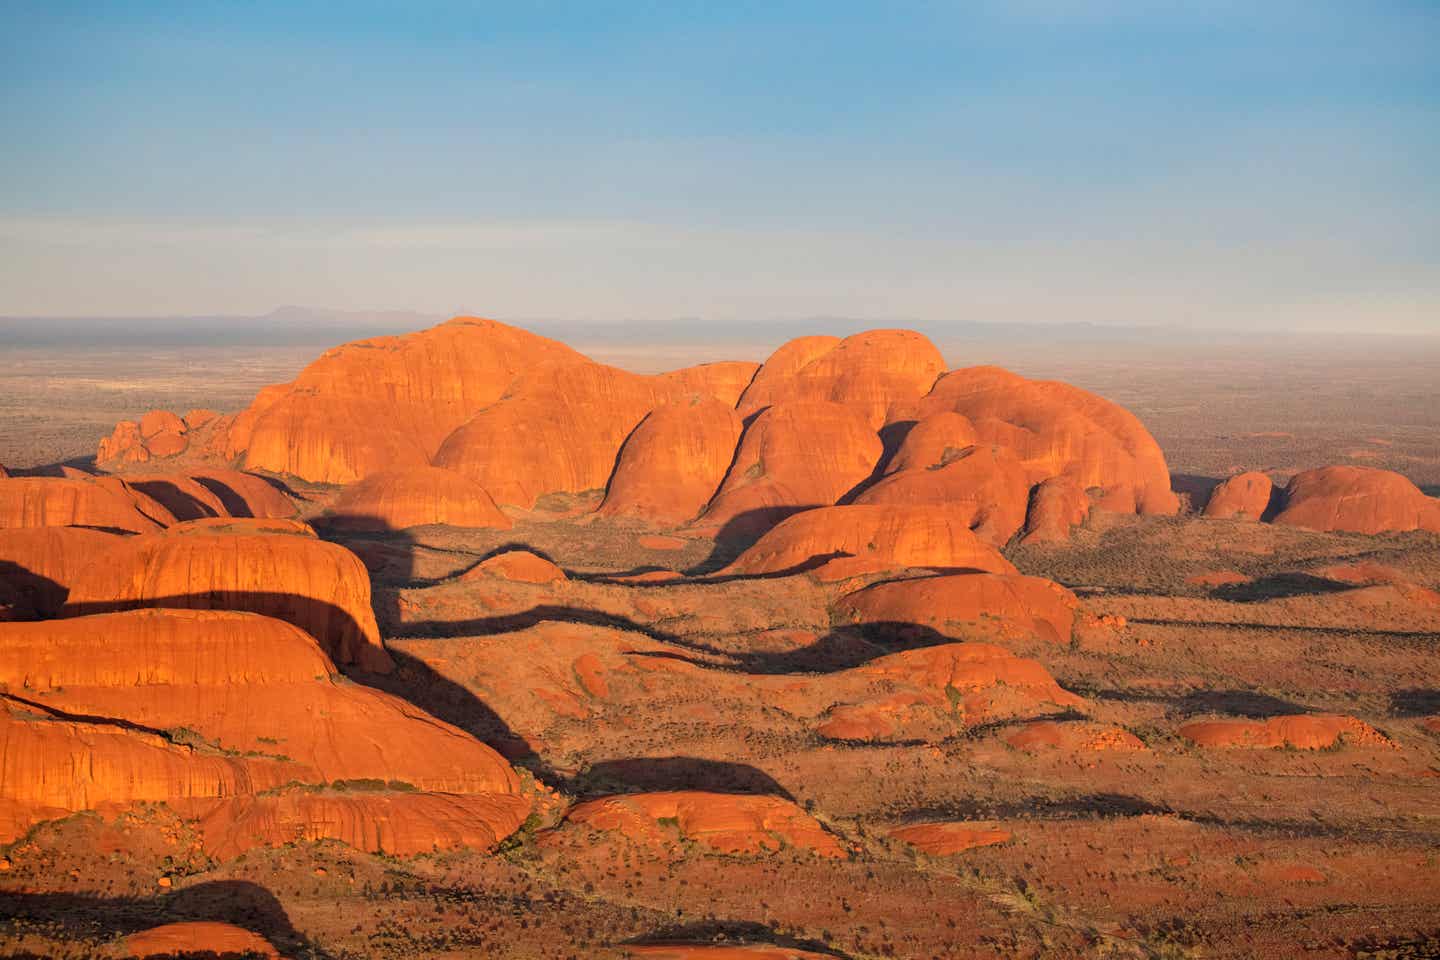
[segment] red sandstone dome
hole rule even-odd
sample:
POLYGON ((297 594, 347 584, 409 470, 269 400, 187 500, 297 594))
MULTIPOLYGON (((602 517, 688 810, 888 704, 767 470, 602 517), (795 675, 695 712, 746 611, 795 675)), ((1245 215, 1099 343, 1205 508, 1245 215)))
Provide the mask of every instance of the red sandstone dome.
POLYGON ((983 540, 1002 548, 1020 531, 1025 522, 1030 496, 1030 486, 1025 469, 1008 449, 985 444, 966 448, 932 465, 902 469, 890 473, 855 499, 855 504, 945 504, 983 540))
POLYGON ((1329 748, 1344 741, 1363 746, 1393 746, 1390 741, 1372 727, 1353 717, 1331 714, 1308 714, 1304 715, 1274 717, 1267 720, 1204 720, 1183 725, 1178 731, 1181 736, 1203 746, 1272 749, 1286 747, 1311 750, 1329 748))
POLYGON ((963 414, 973 425, 980 441, 1009 448, 1025 467, 1033 484, 1061 475, 1072 477, 1082 489, 1096 489, 1098 506, 1109 511, 1172 515, 1178 508, 1163 453, 1137 418, 1116 404, 1068 384, 1051 381, 1032 381, 996 367, 975 367, 946 372, 924 398, 910 405, 897 405, 888 416, 889 422, 922 421, 942 411, 963 414))
POLYGON ((467 478, 443 468, 424 466, 373 474, 344 490, 331 507, 330 523, 356 529, 401 529, 432 524, 444 524, 460 527, 510 529, 511 521, 496 505, 484 488, 467 478))
POLYGON ((967 449, 979 443, 979 437, 968 418, 952 411, 942 411, 915 423, 907 429, 897 449, 886 464, 884 472, 886 476, 901 471, 939 468, 956 459, 967 449))
POLYGON ((473 478, 500 503, 530 508, 540 495, 556 492, 575 493, 605 488, 624 441, 653 408, 686 397, 684 380, 676 375, 646 377, 582 359, 580 363, 543 368, 517 381, 503 400, 486 407, 444 439, 434 458, 434 463, 473 478))
POLYGON ((745 431, 723 483, 697 523, 718 528, 737 522, 745 531, 756 534, 799 510, 831 505, 870 476, 884 448, 879 437, 855 408, 830 401, 780 402, 757 415, 745 431))
POLYGON ((943 506, 849 505, 811 510, 789 517, 758 540, 722 572, 726 574, 755 575, 812 570, 825 581, 869 573, 914 567, 941 570, 962 570, 1012 574, 1018 571, 993 548, 976 537, 964 522, 943 506))
MULTIPOLYGON (((515 773, 497 754, 468 735, 387 694, 343 680, 309 636, 289 624, 248 613, 202 610, 142 610, 39 623, 0 624, 0 643, 9 654, 0 664, 0 688, 24 691, 35 715, 8 717, 9 746, 53 750, 45 756, 11 758, 0 776, 0 818, 6 808, 15 827, 65 811, 143 800, 165 801, 190 814, 207 816, 219 834, 207 847, 233 854, 239 836, 249 836, 253 844, 297 839, 274 834, 275 821, 293 802, 280 795, 267 799, 254 796, 283 784, 397 783, 406 789, 483 796, 472 832, 487 846, 516 827, 527 811, 515 773), (78 763, 88 771, 72 785, 44 784, 45 779, 78 763), (276 805, 268 834, 253 823, 253 804, 276 805), (199 743, 180 743, 136 730, 184 730, 199 743), (10 773, 42 777, 38 785, 11 779, 10 773), (60 719, 87 717, 95 723, 65 725, 60 719), (235 827, 244 814, 252 817, 247 828, 235 827)), ((362 844, 367 835, 346 832, 343 823, 327 836, 362 844)))
POLYGON ((829 401, 844 404, 857 412, 873 431, 880 427, 891 404, 916 400, 929 390, 945 368, 943 357, 930 341, 920 334, 904 330, 873 330, 838 340, 832 337, 805 337, 790 341, 778 349, 758 371, 736 407, 743 418, 768 406, 789 401, 829 401))
POLYGON ((1262 473, 1251 471, 1232 476, 1219 484, 1212 492, 1204 510, 1206 517, 1260 520, 1269 506, 1273 485, 1269 477, 1262 473))
POLYGON ((1332 466, 1298 473, 1286 487, 1284 508, 1274 519, 1273 523, 1303 527, 1314 530, 1373 534, 1391 531, 1423 530, 1440 533, 1440 500, 1426 496, 1408 479, 1397 473, 1367 467, 1332 466))
POLYGON ((1072 476, 1051 477, 1037 485, 1032 492, 1022 543, 1054 543, 1068 541, 1072 528, 1086 521, 1091 509, 1091 502, 1086 492, 1072 476))
POLYGON ((70 587, 85 566, 123 539, 122 535, 80 527, 40 527, 0 530, 0 582, 8 585, 24 598, 36 616, 53 617, 58 615, 66 600, 70 587))
POLYGON ((925 626, 952 636, 1033 637, 1063 644, 1070 642, 1078 602, 1070 591, 1044 578, 1002 574, 974 573, 891 581, 874 584, 845 597, 836 606, 836 621, 842 623, 911 625, 925 626))
POLYGON ((174 520, 173 516, 149 499, 129 489, 118 479, 103 480, 29 477, 0 478, 0 529, 54 526, 82 526, 139 533, 153 531, 174 520))
POLYGON ((733 458, 743 427, 739 416, 724 402, 713 397, 694 396, 653 409, 624 442, 605 499, 598 511, 603 515, 636 517, 653 523, 677 526, 695 518, 702 511, 721 484, 733 458))
POLYGON ((233 955, 278 960, 280 956, 271 944, 261 936, 241 927, 219 922, 196 921, 167 924, 132 934, 125 938, 124 956, 138 958, 153 958, 197 954, 208 956, 224 956, 233 955))
POLYGON ((335 661, 374 671, 388 671, 393 665, 381 642, 370 601, 370 579, 361 561, 345 548, 307 536, 288 535, 263 525, 274 522, 230 520, 218 529, 201 520, 180 524, 171 529, 118 542, 100 559, 85 568, 72 585, 67 608, 73 615, 144 607, 246 610, 282 619, 309 632, 335 661))

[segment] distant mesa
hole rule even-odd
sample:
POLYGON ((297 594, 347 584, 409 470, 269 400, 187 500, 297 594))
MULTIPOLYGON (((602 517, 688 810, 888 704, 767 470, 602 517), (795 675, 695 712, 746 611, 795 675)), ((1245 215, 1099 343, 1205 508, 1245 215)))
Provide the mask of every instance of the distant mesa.
POLYGON ((1419 530, 1440 533, 1440 500, 1425 495, 1410 481, 1400 474, 1368 467, 1348 466, 1330 466, 1295 474, 1286 488, 1283 510, 1274 518, 1274 523, 1322 531, 1370 534, 1419 530))
POLYGON ((1204 516, 1215 518, 1230 518, 1256 521, 1261 519, 1269 506, 1273 485, 1269 477, 1262 473, 1251 471, 1232 476, 1221 483, 1213 490, 1204 510, 1204 516))
POLYGON ((399 470, 376 473, 344 489, 329 511, 328 523, 352 529, 391 530, 438 524, 470 528, 510 529, 512 522, 496 505, 486 490, 469 478, 439 467, 421 466, 399 470))

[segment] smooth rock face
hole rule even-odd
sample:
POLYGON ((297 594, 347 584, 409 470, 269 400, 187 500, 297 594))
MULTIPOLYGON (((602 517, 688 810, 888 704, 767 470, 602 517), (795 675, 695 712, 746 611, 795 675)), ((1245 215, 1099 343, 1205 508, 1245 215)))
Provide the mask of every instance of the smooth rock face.
POLYGON ((1201 746, 1273 749, 1284 747, 1311 750, 1333 747, 1342 742, 1363 746, 1394 746, 1372 727, 1353 717, 1330 714, 1310 714, 1274 717, 1267 720, 1219 720, 1199 721, 1182 726, 1177 733, 1201 746))
POLYGON ((1070 591, 1044 578, 1002 574, 976 573, 881 582, 845 596, 836 604, 836 622, 881 625, 919 625, 951 636, 1001 638, 1020 636, 1067 644, 1071 639, 1078 601, 1070 591))
POLYGON ((115 543, 100 560, 87 566, 73 582, 66 610, 75 615, 149 607, 179 609, 231 609, 259 613, 289 622, 310 633, 334 660, 380 673, 394 667, 383 647, 371 606, 369 574, 355 554, 337 545, 283 532, 255 532, 255 525, 275 522, 231 520, 228 528, 216 528, 213 522, 197 521, 115 543))
POLYGON ((1047 479, 1036 486, 1032 492, 1022 543, 1062 543, 1068 541, 1072 529, 1085 521, 1092 509, 1088 494, 1072 476, 1061 476, 1047 479))
POLYGON ((0 480, 0 529, 58 526, 80 526, 137 533, 153 532, 174 518, 160 509, 161 520, 154 519, 142 509, 149 505, 127 489, 121 481, 113 479, 110 483, 94 480, 29 477, 13 477, 0 480))
POLYGON ((785 344, 766 361, 736 406, 741 416, 746 418, 763 408, 788 401, 828 401, 840 403, 856 411, 873 432, 879 429, 891 404, 916 400, 928 391, 945 369, 943 358, 931 342, 917 332, 901 330, 873 330, 838 340, 832 337, 803 337, 785 344))
POLYGON ((426 465, 447 436, 480 410, 500 400, 519 376, 553 365, 573 365, 588 362, 564 344, 489 320, 463 316, 414 334, 358 341, 327 351, 289 384, 257 399, 248 413, 238 418, 231 432, 231 455, 243 454, 246 467, 295 476, 315 482, 348 484, 378 471, 426 465))
MULTIPOLYGON (((37 744, 48 751, 0 781, 0 806, 7 805, 16 828, 67 811, 146 799, 178 804, 197 817, 214 813, 215 849, 228 856, 248 845, 295 840, 299 823, 338 823, 327 836, 359 844, 399 834, 422 846, 424 807, 383 803, 337 808, 355 815, 325 818, 326 803, 281 795, 256 799, 255 794, 281 785, 359 782, 482 797, 459 805, 476 815, 466 828, 436 828, 435 844, 469 838, 486 847, 515 829, 528 811, 513 770, 491 748, 391 695, 343 680, 309 635, 288 624, 249 613, 201 610, 140 610, 50 622, 0 624, 0 646, 10 654, 0 662, 0 690, 25 690, 35 716, 12 716, 8 732, 12 745, 37 744), (87 777, 54 779, 53 770, 86 769, 87 777), (92 717, 90 723, 65 725, 60 717, 92 717), (183 804, 232 798, 221 810, 212 803, 183 804), (173 731, 186 731, 186 743, 175 742, 173 731), (143 731, 172 731, 171 740, 143 731)), ((315 826, 304 839, 320 839, 315 826)))
POLYGON ((510 529, 512 523, 483 488, 468 478, 442 468, 426 466, 373 474, 345 489, 330 510, 329 523, 352 529, 390 530, 435 524, 473 528, 510 529))
POLYGON ((1062 475, 1072 477, 1082 490, 1097 489, 1097 507, 1115 512, 1170 515, 1179 509, 1163 454, 1138 419, 1118 405, 1070 385, 1052 381, 1032 381, 995 367, 976 367, 947 372, 922 400, 910 407, 891 411, 889 420, 923 419, 945 411, 959 413, 971 421, 980 441, 1008 448, 1027 470, 1031 484, 1062 475))
POLYGON ((1262 473, 1251 471, 1228 478, 1213 490, 1203 513, 1206 517, 1260 520, 1269 506, 1273 485, 1269 477, 1262 473))
POLYGON ((869 573, 914 567, 941 570, 961 570, 1014 574, 1016 569, 988 544, 976 537, 965 523, 942 506, 850 505, 809 510, 784 520, 743 553, 721 573, 733 575, 775 574, 811 570, 824 581, 869 573))
POLYGON ((239 955, 278 959, 280 955, 266 939, 244 928, 225 923, 202 921, 163 924, 125 937, 125 956, 140 958, 164 957, 196 953, 214 955, 239 955))
POLYGON ((298 512, 295 503, 283 492, 263 477, 241 471, 218 468, 205 468, 189 472, 188 476, 209 491, 218 499, 228 515, 234 517, 275 518, 288 518, 296 516, 298 512))
POLYGON ((79 527, 36 527, 0 530, 0 583, 6 583, 23 596, 36 616, 53 617, 58 615, 68 596, 71 585, 85 566, 123 540, 123 535, 79 527))
MULTIPOLYGON (((897 428, 909 424, 899 445, 885 466, 884 476, 902 471, 939 468, 959 457, 964 451, 980 442, 974 426, 967 417, 952 411, 942 411, 917 422, 895 421, 897 428)), ((900 405, 898 409, 904 410, 908 405, 900 405)))
POLYGON ((735 524, 734 532, 757 533, 801 510, 832 505, 872 474, 884 446, 862 415, 850 406, 823 400, 780 402, 759 413, 745 431, 725 479, 698 523, 724 530, 727 524, 735 524))
POLYGON ((1303 472, 1292 478, 1286 489, 1284 509, 1274 518, 1274 523, 1322 531, 1370 534, 1416 530, 1440 532, 1440 500, 1426 496, 1408 479, 1397 473, 1365 467, 1331 466, 1303 472))
POLYGON ((728 404, 714 397, 696 396, 653 409, 626 439, 607 489, 606 497, 598 512, 604 516, 631 517, 668 526, 678 526, 696 518, 721 485, 744 427, 740 418, 728 404))
POLYGON ((552 562, 534 553, 523 550, 515 550, 498 554, 478 564, 463 575, 461 580, 473 580, 489 576, 519 582, 541 584, 567 579, 564 571, 552 562))
POLYGON ((822 856, 838 857, 844 854, 837 840, 793 802, 777 796, 712 793, 697 791, 671 791, 606 797, 582 803, 571 809, 566 822, 604 831, 617 831, 629 839, 647 845, 665 845, 668 838, 664 821, 671 821, 671 832, 724 853, 756 853, 776 851, 784 846, 812 851, 822 856))
POLYGON ((944 504, 962 516, 969 527, 984 540, 1002 548, 1019 532, 1025 522, 1030 496, 1030 485, 1026 472, 1017 459, 1005 448, 986 444, 966 448, 932 465, 894 470, 852 501, 857 504, 944 504))

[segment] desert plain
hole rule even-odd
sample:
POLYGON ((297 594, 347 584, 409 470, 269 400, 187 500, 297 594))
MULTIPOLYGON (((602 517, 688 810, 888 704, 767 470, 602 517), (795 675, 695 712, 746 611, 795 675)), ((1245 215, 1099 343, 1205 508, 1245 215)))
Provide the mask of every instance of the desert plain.
POLYGON ((833 336, 821 326, 783 344, 568 345, 504 323, 459 317, 426 330, 332 347, 14 348, 0 367, 0 953, 6 956, 625 957, 767 960, 796 957, 1430 957, 1440 953, 1440 351, 1427 339, 1346 341, 956 338, 887 329, 833 336))

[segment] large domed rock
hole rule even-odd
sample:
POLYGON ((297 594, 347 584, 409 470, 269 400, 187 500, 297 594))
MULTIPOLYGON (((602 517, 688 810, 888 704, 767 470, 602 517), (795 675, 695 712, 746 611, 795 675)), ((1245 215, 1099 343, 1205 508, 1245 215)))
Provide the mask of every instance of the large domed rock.
POLYGON ((723 529, 728 533, 757 534, 793 513, 814 507, 831 505, 870 476, 884 448, 879 437, 855 408, 830 401, 781 402, 759 413, 746 429, 723 482, 697 524, 723 529))
POLYGON ((945 448, 950 455, 932 465, 904 468, 889 474, 854 499, 855 504, 942 504, 947 506, 981 538, 998 547, 1003 547, 1021 530, 1026 518, 1030 495, 1028 476, 1021 464, 1007 448, 983 444, 952 453, 953 448, 945 448))
POLYGON ((516 383, 505 400, 486 407, 447 437, 434 458, 435 464, 468 476, 488 490, 498 503, 530 508, 542 494, 557 492, 577 493, 605 488, 625 439, 654 407, 679 399, 678 383, 641 375, 586 361, 579 364, 539 371, 516 383))
POLYGON ((811 570, 824 581, 871 573, 908 568, 1014 574, 1018 571, 991 546, 977 538, 968 525, 943 506, 849 505, 809 510, 786 519, 741 554, 722 574, 735 575, 762 575, 811 570))
POLYGON ((0 529, 57 526, 81 526, 138 533, 155 531, 174 518, 147 498, 138 496, 120 481, 113 479, 109 483, 99 480, 38 477, 13 477, 0 480, 0 529))
POLYGON ((123 539, 122 535, 79 527, 40 527, 0 530, 0 582, 8 585, 24 598, 36 616, 51 617, 58 615, 66 600, 71 586, 83 568, 123 539))
POLYGON ((66 610, 72 615, 141 608, 244 610, 278 618, 306 630, 335 661, 373 671, 389 671, 394 665, 382 645, 371 605, 369 576, 359 557, 337 545, 276 530, 272 521, 229 520, 221 528, 197 520, 167 530, 118 542, 74 579, 66 610))
POLYGON ((666 385, 666 392, 680 397, 696 395, 713 397, 729 408, 734 408, 742 394, 753 380, 761 365, 751 361, 722 361, 702 364, 660 374, 657 379, 666 385))
POLYGON ((858 412, 872 431, 879 429, 891 404, 915 400, 925 395, 945 369, 944 359, 930 341, 919 333, 905 330, 873 330, 837 340, 833 337, 803 337, 784 344, 764 363, 736 406, 744 418, 768 406, 789 401, 829 401, 843 404, 858 412))
POLYGON ((244 928, 225 923, 202 921, 176 923, 155 927, 129 935, 124 942, 124 956, 138 958, 172 957, 193 955, 258 957, 264 960, 279 960, 280 955, 266 939, 244 928))
POLYGON ((1273 485, 1269 477, 1262 473, 1251 471, 1230 477, 1217 485, 1212 492, 1204 510, 1206 517, 1260 520, 1269 506, 1273 485))
POLYGON ((1059 643, 1070 642, 1078 603, 1072 592, 1044 578, 1017 575, 974 573, 891 581, 874 584, 843 597, 836 606, 837 623, 925 626, 950 636, 1007 638, 1016 636, 1033 637, 1059 643))
POLYGON ((496 505, 486 490, 468 478, 443 468, 424 466, 373 474, 344 490, 331 507, 330 523, 354 529, 401 529, 432 524, 443 524, 459 527, 509 529, 513 523, 496 505))
MULTIPOLYGON (((23 689, 36 710, 59 717, 84 717, 125 730, 181 730, 203 742, 189 744, 140 741, 139 753, 171 775, 171 766, 198 757, 242 757, 263 759, 264 782, 236 780, 228 790, 192 792, 157 786, 158 795, 135 796, 128 785, 94 784, 97 793, 71 794, 50 806, 85 810, 99 803, 151 799, 178 804, 193 799, 246 798, 282 783, 372 783, 414 790, 493 796, 490 807, 507 812, 480 822, 475 829, 513 831, 525 814, 515 773, 497 754, 468 735, 387 694, 343 680, 309 635, 288 624, 254 614, 204 610, 140 610, 40 623, 0 624, 0 643, 9 654, 0 665, 0 688, 23 689)), ((16 788, 0 787, 0 797, 39 804, 16 788)), ((282 811, 289 808, 281 797, 270 799, 282 811)), ((231 771, 237 776, 255 773, 244 766, 231 771)))
POLYGON ((1032 490, 1022 543, 1062 543, 1068 541, 1072 529, 1086 520, 1091 510, 1091 502, 1088 495, 1074 477, 1062 475, 1044 480, 1032 490))
POLYGON ((608 516, 632 516, 655 524, 678 526, 697 517, 722 483, 743 429, 741 420, 729 405, 713 397, 696 396, 653 409, 625 441, 599 513, 608 516))
POLYGON ((1331 466, 1298 473, 1286 487, 1284 508, 1274 519, 1273 523, 1307 528, 1312 530, 1372 534, 1391 531, 1423 530, 1440 533, 1440 500, 1426 496, 1408 479, 1397 473, 1367 467, 1347 466, 1331 466))
POLYGON ((232 428, 232 453, 243 452, 246 467, 297 476, 314 482, 349 483, 379 471, 426 465, 446 437, 479 410, 500 400, 518 377, 547 366, 583 364, 586 359, 563 344, 489 320, 463 316, 422 332, 353 342, 328 351, 303 371, 292 384, 257 398, 250 417, 241 416, 232 428))
POLYGON ((952 411, 942 411, 909 425, 898 447, 885 465, 884 474, 888 475, 907 470, 937 469, 958 458, 968 449, 979 443, 978 434, 969 419, 952 411))
POLYGON ((1032 484, 1061 475, 1073 477, 1081 488, 1097 491, 1096 506, 1113 512, 1170 515, 1179 509, 1163 454, 1153 438, 1135 416, 1114 403, 1070 385, 1052 381, 1032 381, 999 368, 979 367, 951 371, 940 378, 927 396, 912 405, 895 407, 889 421, 922 420, 941 412, 956 412, 971 420, 980 441, 1006 447, 1023 463, 1032 484))

